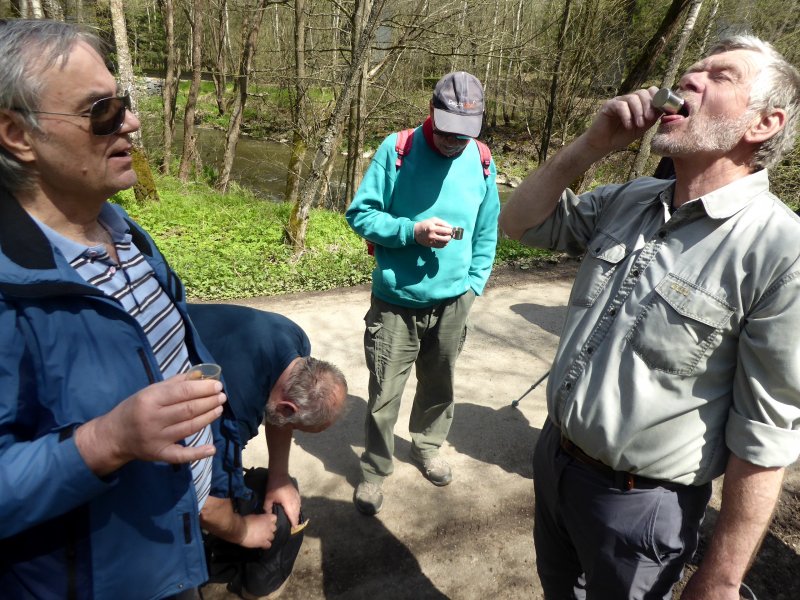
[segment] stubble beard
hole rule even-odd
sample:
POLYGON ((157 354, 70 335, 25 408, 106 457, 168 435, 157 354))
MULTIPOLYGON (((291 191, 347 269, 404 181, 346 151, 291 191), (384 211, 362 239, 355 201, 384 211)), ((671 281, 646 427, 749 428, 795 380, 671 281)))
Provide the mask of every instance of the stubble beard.
POLYGON ((652 138, 651 149, 653 153, 663 156, 674 156, 699 153, 715 153, 724 154, 730 151, 737 145, 748 126, 752 116, 749 110, 737 118, 718 116, 711 117, 700 115, 692 116, 689 126, 684 132, 659 132, 652 138))

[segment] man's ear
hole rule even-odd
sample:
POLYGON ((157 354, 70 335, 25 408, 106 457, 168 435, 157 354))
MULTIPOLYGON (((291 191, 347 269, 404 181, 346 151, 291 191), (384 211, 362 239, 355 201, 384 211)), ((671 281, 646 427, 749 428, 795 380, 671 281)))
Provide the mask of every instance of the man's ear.
POLYGON ((297 405, 290 401, 282 399, 278 399, 275 403, 275 410, 284 417, 289 418, 295 414, 298 410, 297 405))
POLYGON ((786 119, 786 113, 784 109, 778 108, 769 114, 762 115, 753 120, 742 138, 747 142, 757 144, 763 143, 774 136, 784 127, 786 119))
POLYGON ((35 154, 31 142, 31 137, 27 128, 26 128, 22 118, 18 113, 8 110, 0 110, 0 145, 10 154, 23 163, 35 161, 35 154))

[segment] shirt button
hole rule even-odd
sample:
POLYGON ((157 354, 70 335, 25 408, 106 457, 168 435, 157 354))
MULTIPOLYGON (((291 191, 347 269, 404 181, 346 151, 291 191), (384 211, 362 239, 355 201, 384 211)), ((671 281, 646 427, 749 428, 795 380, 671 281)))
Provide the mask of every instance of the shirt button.
POLYGON ((113 275, 114 274, 116 273, 116 267, 112 266, 109 269, 109 273, 113 275))
POLYGON ((638 277, 639 275, 639 270, 637 269, 633 269, 630 274, 633 277, 638 277))

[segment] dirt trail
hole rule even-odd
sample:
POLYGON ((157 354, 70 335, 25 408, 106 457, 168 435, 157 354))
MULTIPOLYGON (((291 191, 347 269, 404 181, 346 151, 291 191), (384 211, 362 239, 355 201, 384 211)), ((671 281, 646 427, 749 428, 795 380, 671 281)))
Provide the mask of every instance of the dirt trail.
MULTIPOLYGON (((345 599, 417 600, 430 599, 474 600, 492 598, 507 600, 543 598, 535 571, 532 536, 533 502, 531 455, 545 416, 544 383, 524 397, 516 408, 512 406, 549 367, 555 351, 576 264, 567 262, 523 270, 508 268, 494 272, 485 295, 476 301, 471 317, 472 325, 457 371, 457 408, 449 440, 441 453, 454 467, 454 483, 438 489, 425 480, 407 458, 410 445, 407 425, 414 388, 414 376, 409 379, 396 432, 395 473, 384 483, 385 508, 374 518, 361 516, 352 505, 353 487, 359 479, 358 457, 362 451, 367 378, 362 349, 363 317, 369 302, 368 287, 249 300, 238 303, 285 314, 303 327, 310 336, 313 354, 337 364, 348 378, 351 408, 338 424, 319 435, 297 434, 292 451, 291 470, 300 483, 305 513, 311 519, 292 580, 280 598, 284 600, 345 599)), ((800 593, 800 476, 795 466, 787 478, 778 512, 757 560, 746 580, 760 600, 798 600, 800 593)), ((247 465, 266 465, 266 446, 262 438, 251 442, 244 453, 247 465)), ((210 600, 232 597, 215 585, 204 594, 210 600)), ((708 510, 707 527, 714 522, 719 504, 716 498, 708 510)))

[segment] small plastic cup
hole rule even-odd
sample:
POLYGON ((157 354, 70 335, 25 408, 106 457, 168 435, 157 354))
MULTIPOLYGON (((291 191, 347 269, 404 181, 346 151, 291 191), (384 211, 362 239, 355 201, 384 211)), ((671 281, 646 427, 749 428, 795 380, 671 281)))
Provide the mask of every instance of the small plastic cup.
POLYGON ((212 363, 203 363, 193 366, 186 372, 190 379, 210 379, 219 380, 221 375, 221 368, 218 364, 212 363))
POLYGON ((455 240, 461 240, 463 237, 464 229, 461 227, 453 227, 452 230, 451 234, 451 238, 455 240))

